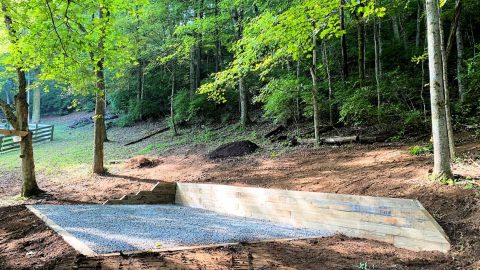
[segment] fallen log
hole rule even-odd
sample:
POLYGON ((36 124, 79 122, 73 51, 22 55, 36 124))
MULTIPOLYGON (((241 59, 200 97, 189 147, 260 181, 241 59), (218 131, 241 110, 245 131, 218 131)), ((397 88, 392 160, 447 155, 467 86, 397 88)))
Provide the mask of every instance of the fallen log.
POLYGON ((301 138, 297 139, 297 142, 300 144, 308 145, 309 144, 315 144, 315 140, 314 138, 306 139, 299 139, 301 138))
POLYGON ((123 146, 129 146, 140 142, 156 135, 167 131, 170 130, 170 127, 165 127, 167 128, 163 128, 155 132, 143 137, 139 139, 128 143, 123 146))
POLYGON ((333 137, 325 138, 321 141, 326 144, 331 144, 338 145, 355 143, 359 142, 359 136, 349 136, 347 137, 333 137))
POLYGON ((372 144, 378 142, 385 142, 388 138, 388 136, 359 136, 359 140, 358 142, 362 144, 372 144))
POLYGON ((264 137, 265 139, 266 137, 266 139, 277 135, 281 133, 286 130, 284 126, 282 125, 281 125, 267 133, 264 137))

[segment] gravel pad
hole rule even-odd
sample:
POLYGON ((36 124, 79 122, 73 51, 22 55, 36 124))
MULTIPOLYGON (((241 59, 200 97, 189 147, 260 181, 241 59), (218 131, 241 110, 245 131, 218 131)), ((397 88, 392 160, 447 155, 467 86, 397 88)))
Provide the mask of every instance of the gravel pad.
POLYGON ((260 220, 223 215, 210 211, 175 205, 115 205, 111 206, 103 205, 37 205, 33 207, 68 232, 88 246, 94 251, 100 254, 122 251, 133 251, 213 244, 307 237, 317 236, 319 237, 332 235, 330 233, 322 230, 302 229, 260 220))

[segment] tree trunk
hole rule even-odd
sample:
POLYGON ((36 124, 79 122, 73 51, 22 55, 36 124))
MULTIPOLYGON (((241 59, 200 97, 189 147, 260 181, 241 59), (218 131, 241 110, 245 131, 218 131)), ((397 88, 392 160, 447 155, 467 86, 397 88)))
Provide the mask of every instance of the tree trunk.
MULTIPOLYGON (((196 53, 195 60, 196 58, 195 65, 196 70, 195 73, 195 85, 197 90, 200 86, 201 77, 202 71, 202 39, 203 37, 201 32, 197 34, 197 41, 195 51, 196 49, 195 55, 196 53)), ((204 18, 204 0, 199 0, 199 5, 197 15, 198 19, 201 20, 204 18)))
POLYGON ((374 41, 374 45, 375 65, 375 75, 377 94, 377 110, 378 122, 380 122, 381 102, 381 89, 380 82, 381 78, 380 77, 380 73, 379 68, 380 68, 379 47, 379 36, 377 33, 378 28, 376 20, 374 19, 373 25, 374 41))
POLYGON ((27 106, 28 110, 27 115, 28 123, 31 123, 31 113, 32 109, 31 102, 31 91, 28 90, 31 84, 31 79, 30 74, 29 72, 25 72, 26 80, 27 92, 26 90, 27 96, 26 100, 27 102, 27 106))
POLYGON ((447 53, 445 49, 444 38, 444 34, 442 22, 441 17, 441 11, 439 6, 438 11, 439 16, 438 16, 440 31, 440 43, 442 63, 443 73, 443 84, 445 100, 445 109, 447 125, 448 136, 450 153, 451 159, 455 159, 455 149, 453 127, 451 112, 450 99, 448 77, 448 58, 447 53))
POLYGON ((143 86, 144 82, 143 78, 144 74, 143 62, 140 58, 139 63, 137 70, 137 101, 138 111, 140 119, 144 118, 143 117, 142 107, 143 95, 143 86))
POLYGON ((300 76, 300 71, 301 73, 300 66, 300 59, 297 60, 296 69, 296 75, 297 85, 296 89, 295 106, 294 120, 295 120, 296 131, 297 137, 299 134, 299 126, 298 126, 300 119, 301 115, 300 114, 300 94, 302 85, 301 85, 299 80, 300 76))
POLYGON ((329 60, 325 41, 323 41, 323 45, 322 49, 323 55, 323 63, 326 69, 327 78, 328 82, 328 87, 329 93, 328 91, 329 110, 329 121, 330 125, 333 125, 333 95, 332 82, 330 70, 329 65, 329 60))
POLYGON ((394 35, 394 39, 397 41, 401 40, 400 39, 400 32, 398 24, 398 19, 396 15, 392 15, 392 26, 394 35))
MULTIPOLYGON (((21 195, 24 197, 28 197, 39 194, 41 191, 38 186, 36 181, 33 148, 32 134, 30 131, 29 134, 20 141, 22 164, 23 181, 21 195)), ((29 131, 28 126, 28 119, 27 86, 25 75, 25 72, 19 68, 17 68, 17 72, 19 85, 19 92, 15 99, 18 123, 18 125, 21 131, 29 131)))
POLYGON ((417 0, 417 9, 416 28, 416 33, 415 46, 417 52, 420 46, 420 36, 422 17, 422 7, 421 0, 417 0))
POLYGON ((358 50, 358 64, 359 80, 362 84, 365 79, 365 71, 364 67, 365 57, 365 43, 364 36, 365 38, 364 27, 364 23, 361 17, 356 21, 358 22, 357 26, 357 30, 358 50))
POLYGON ((40 123, 41 115, 41 90, 39 87, 35 87, 32 91, 33 91, 33 104, 32 109, 33 107, 32 118, 32 123, 34 124, 38 124, 40 123))
POLYGON ((242 126, 246 126, 248 122, 248 102, 247 93, 246 93, 244 77, 241 77, 238 82, 239 88, 240 111, 240 122, 242 126))
MULTIPOLYGON (((248 123, 248 100, 247 91, 245 88, 245 79, 243 74, 240 74, 240 77, 238 83, 239 96, 240 116, 240 122, 242 126, 246 126, 248 123)), ((243 29, 243 22, 244 12, 242 7, 239 7, 235 12, 235 20, 237 25, 236 38, 238 40, 242 39, 243 29)))
MULTIPOLYGON (((462 32, 462 24, 460 20, 459 20, 457 25, 456 34, 457 59, 457 75, 458 89, 460 102, 464 103, 464 84, 462 76, 463 76, 464 68, 463 64, 464 60, 463 53, 464 55, 464 50, 462 32)), ((457 0, 457 6, 460 1, 461 0, 457 0)))
MULTIPOLYGON (((219 72, 221 69, 221 49, 220 32, 217 25, 217 27, 215 29, 215 72, 219 72)), ((218 4, 218 0, 215 0, 215 11, 214 9, 215 14, 215 18, 218 18, 219 12, 218 4)))
POLYGON ((175 88, 175 67, 172 67, 172 78, 171 87, 170 106, 171 120, 173 135, 176 136, 177 136, 177 132, 175 120, 174 110, 174 106, 175 88))
POLYGON ((312 81, 312 100, 313 110, 314 126, 315 142, 315 146, 319 146, 320 142, 319 121, 319 112, 317 94, 318 96, 317 67, 317 36, 315 32, 314 32, 312 36, 313 47, 312 52, 312 66, 311 64, 310 70, 312 81))
POLYGON ((9 106, 10 102, 10 98, 9 91, 8 89, 5 89, 6 101, 6 102, 9 106))
POLYGON ((406 30, 403 23, 403 18, 404 17, 400 16, 399 23, 401 34, 401 36, 403 44, 405 50, 409 50, 408 49, 407 35, 406 30))
MULTIPOLYGON (((96 104, 94 120, 95 123, 94 128, 94 157, 93 172, 97 174, 101 174, 105 173, 104 162, 104 153, 105 129, 106 131, 105 122, 105 86, 104 63, 104 57, 102 56, 96 65, 97 65, 95 73, 96 73, 96 104)), ((105 29, 102 29, 102 36, 99 45, 100 51, 103 51, 104 47, 105 29)), ((99 9, 99 18, 102 19, 103 17, 103 9, 101 6, 99 9)))
MULTIPOLYGON (((344 81, 348 76, 348 56, 347 49, 346 36, 345 34, 341 36, 341 43, 342 63, 342 74, 344 81)), ((345 24, 344 7, 345 3, 344 0, 340 0, 340 31, 345 30, 345 24)))
POLYGON ((189 71, 190 89, 190 99, 192 99, 196 90, 196 85, 195 66, 195 48, 193 45, 190 50, 190 56, 189 71))
POLYGON ((430 88, 432 119, 432 130, 434 150, 434 162, 433 177, 438 180, 453 177, 450 164, 451 159, 450 155, 446 114, 445 107, 445 98, 443 84, 443 71, 441 49, 441 41, 439 19, 439 13, 438 0, 426 0, 427 27, 429 62, 430 84, 430 88))

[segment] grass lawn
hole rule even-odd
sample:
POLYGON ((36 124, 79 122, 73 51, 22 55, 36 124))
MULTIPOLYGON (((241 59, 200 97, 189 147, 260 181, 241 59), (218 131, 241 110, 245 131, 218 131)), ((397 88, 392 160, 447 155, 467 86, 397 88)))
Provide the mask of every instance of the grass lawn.
MULTIPOLYGON (((238 140, 250 140, 262 145, 263 139, 254 129, 242 129, 235 125, 230 125, 216 130, 205 127, 180 129, 178 136, 173 137, 171 132, 162 133, 139 143, 125 147, 124 143, 137 139, 154 131, 166 123, 144 123, 131 127, 113 127, 107 131, 111 142, 105 143, 105 163, 108 169, 109 161, 127 159, 137 155, 160 155, 181 147, 202 145, 212 149, 222 144, 238 140)), ((37 174, 53 176, 64 173, 85 175, 90 172, 93 161, 93 124, 74 129, 67 127, 73 122, 67 117, 51 117, 44 122, 55 125, 54 141, 34 144, 34 155, 37 174)), ((21 166, 18 150, 0 154, 0 171, 4 172, 19 171, 21 166)))

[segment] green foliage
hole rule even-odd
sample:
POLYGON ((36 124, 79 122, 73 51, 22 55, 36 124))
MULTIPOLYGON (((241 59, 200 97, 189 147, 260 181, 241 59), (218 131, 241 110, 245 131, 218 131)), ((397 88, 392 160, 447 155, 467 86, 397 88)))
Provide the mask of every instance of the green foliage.
POLYGON ((414 156, 418 156, 426 154, 430 154, 433 153, 433 144, 431 143, 426 146, 414 146, 410 148, 409 147, 409 151, 410 155, 414 156))
POLYGON ((214 135, 211 129, 207 128, 198 133, 193 136, 193 142, 198 143, 207 143, 212 141, 214 135))
POLYGON ((374 90, 370 87, 362 87, 362 88, 347 92, 339 93, 340 106, 340 121, 348 124, 355 125, 365 125, 370 123, 376 118, 377 112, 375 107, 371 101, 374 97, 374 90))
POLYGON ((295 117, 296 111, 297 100, 299 100, 301 93, 304 89, 300 84, 298 80, 292 76, 287 75, 279 79, 273 79, 260 90, 260 94, 254 99, 257 102, 263 103, 264 115, 265 117, 273 119, 277 123, 285 123, 295 117))
POLYGON ((360 262, 357 267, 358 269, 363 270, 371 270, 375 269, 375 266, 373 265, 369 266, 368 262, 360 262))

